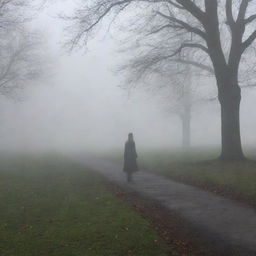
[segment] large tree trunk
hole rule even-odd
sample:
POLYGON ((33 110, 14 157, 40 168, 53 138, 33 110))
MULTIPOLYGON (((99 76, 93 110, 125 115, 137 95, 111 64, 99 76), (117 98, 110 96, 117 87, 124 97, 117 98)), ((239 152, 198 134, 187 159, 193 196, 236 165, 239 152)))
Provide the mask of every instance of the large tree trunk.
POLYGON ((237 160, 237 161, 245 159, 243 152, 241 143, 240 124, 240 110, 241 94, 241 90, 237 83, 236 85, 223 84, 222 89, 219 89, 219 99, 221 107, 221 123, 222 145, 222 152, 220 158, 222 160, 228 161, 237 160))
POLYGON ((191 111, 190 106, 186 106, 184 110, 184 112, 181 118, 182 124, 182 146, 184 150, 190 148, 191 144, 191 111))
MULTIPOLYGON (((226 161, 239 161, 245 159, 243 152, 241 143, 240 124, 240 110, 241 94, 241 90, 238 83, 238 74, 239 66, 241 55, 237 54, 242 51, 239 47, 232 50, 232 54, 230 52, 229 63, 227 64, 222 51, 221 46, 220 39, 217 40, 216 45, 211 43, 214 42, 214 38, 211 38, 211 42, 207 43, 210 50, 210 56, 212 60, 215 72, 216 79, 218 87, 219 100, 221 107, 221 125, 222 147, 222 151, 219 159, 226 161)), ((210 28, 209 34, 211 30, 210 28)))
POLYGON ((182 146, 184 151, 188 150, 190 148, 191 144, 191 107, 192 97, 191 99, 192 93, 192 84, 193 82, 191 68, 187 66, 187 77, 185 86, 182 93, 183 94, 182 101, 182 112, 181 116, 182 128, 182 146))

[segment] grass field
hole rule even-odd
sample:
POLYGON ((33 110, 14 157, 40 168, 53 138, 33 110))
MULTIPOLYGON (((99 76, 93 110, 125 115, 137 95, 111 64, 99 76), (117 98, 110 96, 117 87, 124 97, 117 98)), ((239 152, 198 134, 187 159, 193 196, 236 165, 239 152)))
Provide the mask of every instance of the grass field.
POLYGON ((147 222, 122 201, 108 192, 101 178, 80 166, 70 162, 61 157, 54 156, 28 157, 1 157, 0 171, 0 256, 7 256, 124 256, 128 255, 139 256, 157 256, 176 255, 157 235, 147 222))
MULTIPOLYGON (((219 187, 221 189, 228 191, 230 190, 235 193, 256 200, 256 162, 251 161, 241 162, 224 162, 214 160, 218 155, 218 150, 209 148, 199 148, 191 151, 190 153, 184 154, 180 151, 159 151, 141 152, 139 160, 140 164, 153 171, 164 175, 173 179, 189 183, 202 185, 206 187, 212 185, 219 187)), ((252 157, 255 152, 250 151, 246 153, 252 157)))

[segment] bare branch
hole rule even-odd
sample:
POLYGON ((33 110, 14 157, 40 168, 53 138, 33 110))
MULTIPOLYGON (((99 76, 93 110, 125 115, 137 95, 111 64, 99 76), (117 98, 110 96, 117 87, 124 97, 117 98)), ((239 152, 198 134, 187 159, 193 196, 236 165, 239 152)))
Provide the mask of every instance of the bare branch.
POLYGON ((186 64, 187 65, 191 65, 204 71, 206 71, 212 75, 216 74, 215 73, 213 68, 202 63, 197 62, 197 61, 182 59, 171 59, 170 61, 178 63, 186 64))
POLYGON ((186 30, 189 32, 190 32, 194 33, 198 35, 204 39, 206 39, 206 35, 205 32, 204 32, 198 28, 190 26, 189 24, 181 20, 174 17, 169 16, 162 13, 158 11, 157 10, 157 14, 166 19, 167 19, 172 22, 176 23, 180 25, 186 30))
POLYGON ((184 7, 184 9, 185 9, 190 13, 203 24, 205 21, 205 14, 193 1, 189 0, 175 0, 184 7))
POLYGON ((256 39, 256 31, 255 31, 248 37, 249 38, 245 40, 242 44, 242 52, 244 52, 256 39))
POLYGON ((235 21, 233 15, 232 4, 232 0, 226 0, 226 10, 227 24, 232 28, 235 23, 235 21))
POLYGON ((240 5, 239 11, 237 19, 237 23, 243 23, 243 22, 245 18, 246 13, 250 0, 242 0, 241 4, 240 5))
POLYGON ((154 30, 153 30, 146 35, 149 35, 156 34, 160 32, 165 29, 172 28, 179 29, 183 29, 183 27, 181 26, 170 24, 166 24, 168 25, 164 25, 154 30))
POLYGON ((185 8, 180 5, 170 0, 168 2, 175 7, 179 9, 184 10, 184 9, 185 8))
POLYGON ((173 57, 178 54, 185 48, 196 48, 201 50, 208 54, 209 54, 209 53, 208 49, 204 46, 198 43, 183 43, 171 56, 173 57))
POLYGON ((88 27, 83 31, 85 33, 89 31, 99 23, 111 10, 112 9, 116 6, 121 6, 130 2, 132 1, 130 0, 122 0, 124 1, 119 1, 112 4, 105 10, 103 14, 99 16, 95 22, 94 22, 88 27))
POLYGON ((252 15, 246 19, 244 21, 245 26, 246 25, 256 20, 256 14, 252 15))

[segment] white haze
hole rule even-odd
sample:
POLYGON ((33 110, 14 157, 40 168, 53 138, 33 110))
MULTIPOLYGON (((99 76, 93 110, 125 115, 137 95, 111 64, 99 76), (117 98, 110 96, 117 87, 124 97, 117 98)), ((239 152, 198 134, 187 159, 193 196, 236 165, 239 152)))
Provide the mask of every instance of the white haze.
MULTIPOLYGON (((120 60, 116 51, 117 43, 110 37, 104 35, 89 44, 87 53, 80 51, 70 54, 66 54, 62 47, 63 40, 63 22, 55 18, 58 13, 63 10, 68 10, 72 8, 72 4, 65 2, 60 4, 52 5, 41 14, 33 23, 34 28, 38 27, 45 31, 50 51, 56 62, 56 67, 51 71, 57 75, 48 83, 38 85, 28 86, 24 92, 26 100, 22 102, 14 102, 7 99, 1 98, 0 137, 0 148, 7 150, 24 150, 28 151, 41 150, 75 151, 96 150, 110 150, 122 147, 129 131, 134 133, 138 149, 158 147, 178 147, 181 142, 181 126, 178 118, 167 112, 165 106, 157 99, 139 92, 129 98, 126 91, 119 88, 121 78, 112 72, 120 60)), ((192 145, 218 145, 220 141, 220 125, 219 108, 217 103, 194 106, 192 121, 192 145)), ((244 144, 252 145, 256 143, 255 89, 247 90, 243 93, 242 112, 242 134, 244 144)))

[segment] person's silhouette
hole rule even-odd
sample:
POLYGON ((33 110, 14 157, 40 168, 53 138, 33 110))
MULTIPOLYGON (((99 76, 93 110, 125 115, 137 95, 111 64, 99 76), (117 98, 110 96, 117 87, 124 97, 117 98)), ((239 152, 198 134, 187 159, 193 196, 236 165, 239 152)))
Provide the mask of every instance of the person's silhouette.
POLYGON ((127 177, 127 181, 130 182, 132 181, 132 175, 133 173, 138 171, 137 160, 137 155, 136 148, 134 140, 133 135, 132 133, 129 133, 127 142, 125 143, 124 158, 124 166, 123 171, 126 173, 127 177))

